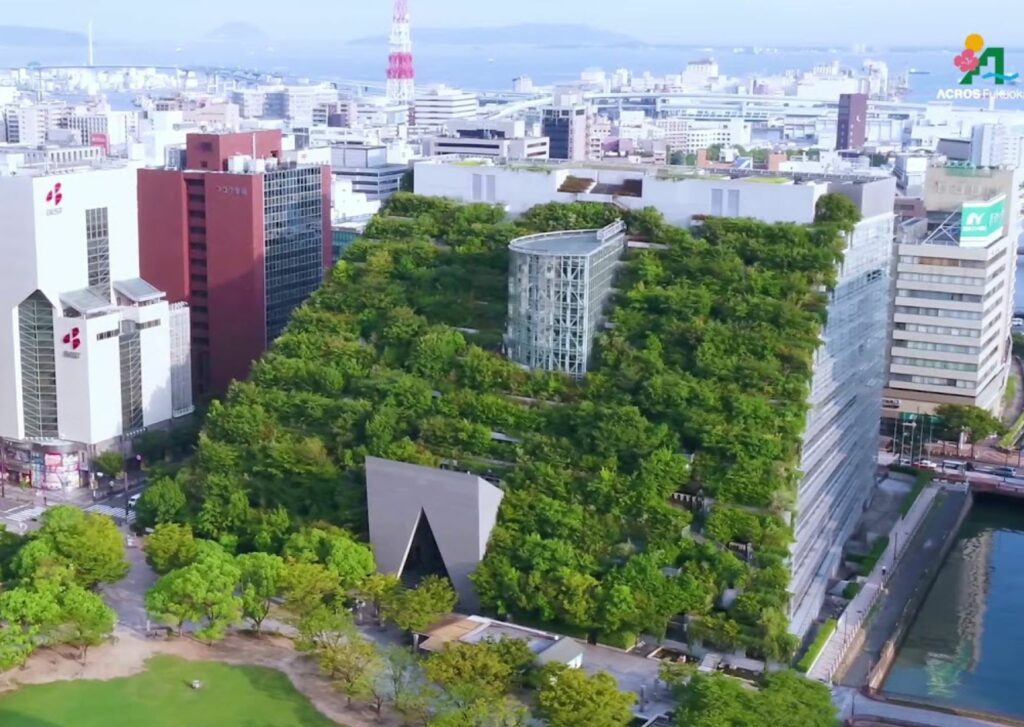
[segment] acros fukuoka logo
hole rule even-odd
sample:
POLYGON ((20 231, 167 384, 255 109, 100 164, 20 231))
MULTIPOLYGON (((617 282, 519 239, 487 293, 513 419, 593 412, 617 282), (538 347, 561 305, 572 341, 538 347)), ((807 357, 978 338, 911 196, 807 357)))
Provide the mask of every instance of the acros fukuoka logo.
POLYGON ((62 184, 58 182, 54 184, 52 188, 48 192, 44 200, 49 204, 51 204, 55 207, 60 205, 63 199, 62 188, 62 184))
POLYGON ((972 33, 965 38, 963 51, 954 58, 954 65, 964 74, 959 82, 960 85, 973 85, 975 79, 979 77, 986 80, 991 80, 994 84, 999 85, 1014 81, 1019 77, 1019 73, 1006 74, 1005 65, 1005 51, 1003 47, 990 46, 986 47, 984 39, 980 34, 972 33))
POLYGON ((70 347, 72 351, 76 351, 81 346, 80 331, 79 327, 73 327, 69 333, 64 335, 62 340, 65 345, 70 347))

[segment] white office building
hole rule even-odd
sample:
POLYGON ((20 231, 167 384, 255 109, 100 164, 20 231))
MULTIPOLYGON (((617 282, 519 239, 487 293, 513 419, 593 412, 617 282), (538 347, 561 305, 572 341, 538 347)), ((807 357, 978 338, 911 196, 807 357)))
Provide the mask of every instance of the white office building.
POLYGON ((470 119, 477 116, 479 109, 479 102, 476 94, 440 85, 423 90, 417 95, 414 105, 414 116, 415 124, 420 127, 441 127, 448 121, 454 119, 470 119))
POLYGON ((975 167, 1001 167, 1012 168, 1024 165, 1024 127, 1001 124, 984 123, 975 125, 971 132, 970 157, 971 165, 975 167))
POLYGON ((928 167, 924 198, 927 216, 906 221, 899 229, 897 256, 894 263, 893 310, 888 384, 885 394, 885 416, 893 418, 903 414, 931 414, 942 404, 976 405, 998 415, 1011 365, 1010 321, 1013 316, 1017 244, 1020 235, 1023 173, 1020 169, 982 169, 955 165, 928 167))
POLYGON ((0 293, 0 393, 0 429, 8 479, 49 489, 80 486, 79 466, 98 450, 117 445, 125 438, 191 410, 188 351, 188 308, 178 306, 172 313, 163 293, 139 277, 139 259, 136 170, 130 167, 109 165, 92 167, 22 168, 14 175, 0 176, 0 216, 4 221, 0 250, 7 266, 0 293))
POLYGON ((688 227, 708 216, 751 217, 770 222, 812 223, 816 202, 824 193, 835 192, 850 198, 861 212, 862 219, 846 237, 846 249, 830 299, 821 345, 816 352, 799 470, 804 474, 797 490, 791 563, 790 629, 802 636, 819 615, 829 581, 839 567, 842 551, 873 488, 890 302, 888 295, 894 224, 895 178, 831 178, 827 176, 792 178, 735 172, 731 175, 676 175, 673 169, 597 163, 470 165, 433 160, 416 165, 415 192, 473 202, 504 204, 516 216, 539 203, 585 201, 612 203, 627 209, 658 208, 672 224, 688 227))

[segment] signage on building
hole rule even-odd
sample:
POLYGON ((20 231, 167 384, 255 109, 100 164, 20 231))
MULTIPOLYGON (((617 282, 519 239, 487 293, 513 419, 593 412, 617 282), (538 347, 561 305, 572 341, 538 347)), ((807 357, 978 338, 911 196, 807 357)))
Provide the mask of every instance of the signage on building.
POLYGON ((95 132, 90 134, 89 139, 89 146, 97 146, 103 148, 104 154, 109 156, 110 151, 109 148, 109 139, 106 133, 95 132))
POLYGON ((77 327, 75 327, 62 337, 63 348, 62 355, 66 358, 76 359, 81 357, 78 349, 82 346, 81 330, 77 327))
POLYGON ((58 182, 53 185, 48 191, 45 197, 46 207, 46 215, 53 215, 60 214, 62 210, 60 206, 63 199, 62 187, 62 183, 58 182))
POLYGON ((960 244, 968 247, 983 246, 999 238, 1003 232, 1005 209, 1005 196, 1000 196, 986 202, 965 202, 962 206, 960 228, 960 244))

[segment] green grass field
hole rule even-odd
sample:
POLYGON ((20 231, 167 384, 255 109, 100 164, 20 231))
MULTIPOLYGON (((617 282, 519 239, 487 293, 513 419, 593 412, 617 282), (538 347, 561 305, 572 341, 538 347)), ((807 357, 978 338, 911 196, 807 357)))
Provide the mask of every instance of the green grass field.
POLYGON ((0 727, 337 727, 336 723, 323 716, 291 684, 285 675, 272 669, 230 666, 212 662, 195 662, 161 655, 148 661, 146 672, 132 677, 107 681, 77 681, 25 687, 0 697, 0 727), (202 689, 194 690, 189 685, 196 678, 203 683, 202 689))

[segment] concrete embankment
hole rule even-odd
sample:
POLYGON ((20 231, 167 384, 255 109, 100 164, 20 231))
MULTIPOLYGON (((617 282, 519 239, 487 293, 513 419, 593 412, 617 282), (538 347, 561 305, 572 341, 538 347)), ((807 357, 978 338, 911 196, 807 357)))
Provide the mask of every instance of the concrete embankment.
POLYGON ((938 497, 928 516, 915 533, 904 555, 897 564, 863 629, 861 642, 858 649, 850 651, 840 677, 834 680, 844 686, 878 688, 887 674, 899 645, 932 584, 945 557, 954 543, 960 526, 970 509, 972 500, 969 491, 945 490, 938 497))

